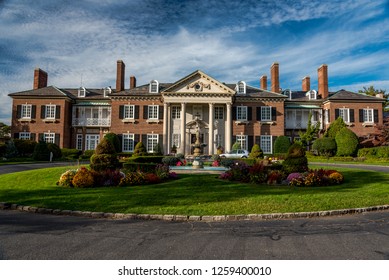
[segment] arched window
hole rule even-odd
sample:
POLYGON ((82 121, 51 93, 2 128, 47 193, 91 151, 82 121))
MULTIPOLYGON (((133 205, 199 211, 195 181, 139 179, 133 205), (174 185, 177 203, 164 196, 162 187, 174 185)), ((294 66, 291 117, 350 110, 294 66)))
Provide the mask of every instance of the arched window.
POLYGON ((309 98, 310 100, 314 100, 317 99, 317 92, 315 90, 311 90, 307 93, 309 94, 309 98))
POLYGON ((149 88, 149 92, 152 93, 158 93, 159 91, 159 82, 156 80, 152 80, 150 83, 149 88))
POLYGON ((86 95, 86 88, 84 87, 80 87, 78 90, 78 97, 85 97, 86 95))
POLYGON ((237 83, 237 93, 240 94, 246 94, 246 83, 243 81, 241 81, 237 83))
POLYGON ((107 95, 112 93, 112 91, 111 87, 105 87, 104 90, 104 97, 108 97, 109 96, 107 95))

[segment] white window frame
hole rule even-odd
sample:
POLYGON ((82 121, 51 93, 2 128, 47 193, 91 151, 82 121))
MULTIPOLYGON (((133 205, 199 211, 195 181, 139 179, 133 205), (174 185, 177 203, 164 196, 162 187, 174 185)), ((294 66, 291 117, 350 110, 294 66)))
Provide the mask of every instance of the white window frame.
POLYGON ((317 92, 314 90, 310 90, 309 93, 309 99, 312 100, 316 100, 317 98, 317 92))
POLYGON ((260 138, 260 144, 261 150, 262 150, 264 154, 272 154, 272 135, 261 135, 260 138))
POLYGON ((246 150, 248 149, 248 135, 237 135, 236 138, 236 142, 239 143, 240 143, 241 149, 246 150))
POLYGON ((123 115, 124 119, 134 119, 135 117, 135 105, 124 105, 124 111, 123 115))
POLYGON ((219 146, 222 147, 224 146, 223 139, 223 135, 221 134, 216 134, 215 137, 215 142, 217 149, 219 146))
POLYGON ((85 150, 95 150, 100 141, 100 135, 96 134, 87 134, 86 137, 85 146, 85 150), (93 143, 95 145, 90 145, 93 143))
POLYGON ((374 123, 374 109, 370 108, 364 108, 363 111, 363 122, 366 123, 374 123))
POLYGON ((24 140, 30 140, 31 138, 31 133, 29 132, 20 132, 19 135, 19 139, 24 140))
POLYGON ((78 150, 82 150, 83 142, 83 135, 81 134, 77 134, 76 139, 76 149, 78 150))
POLYGON ((246 83, 243 81, 239 81, 237 84, 237 93, 240 94, 246 94, 246 83))
POLYGON ((158 93, 159 91, 159 82, 157 80, 153 80, 150 82, 149 89, 149 93, 158 93))
POLYGON ((55 105, 49 104, 51 105, 46 105, 45 108, 45 119, 55 119, 56 113, 56 105, 55 105))
POLYGON ((214 119, 217 120, 223 120, 224 118, 224 107, 222 106, 215 106, 214 109, 214 119))
POLYGON ((173 105, 175 106, 172 106, 171 111, 172 109, 172 119, 180 119, 181 117, 181 106, 177 105, 173 105))
POLYGON ((159 106, 157 105, 148 105, 148 119, 153 120, 158 120, 159 118, 159 106))
POLYGON ((181 139, 181 135, 179 134, 172 134, 172 146, 176 146, 178 148, 180 147, 181 139))
POLYGON ((270 106, 261 106, 261 121, 271 121, 272 119, 272 107, 270 106))
POLYGON ((78 90, 78 97, 85 97, 86 95, 86 88, 84 87, 80 87, 78 90))
POLYGON ((135 137, 134 134, 130 133, 124 133, 122 139, 122 151, 125 152, 133 152, 134 150, 134 141, 135 137))
POLYGON ((324 112, 324 122, 325 124, 329 124, 329 109, 325 109, 324 112))
POLYGON ((339 117, 341 117, 344 121, 346 123, 350 123, 350 112, 349 108, 339 108, 339 117), (347 119, 345 118, 346 116, 347 118, 347 119))
POLYGON ((21 118, 26 119, 31 119, 32 113, 32 105, 30 104, 22 104, 21 111, 21 118))
POLYGON ((55 133, 47 132, 48 133, 44 133, 44 141, 47 143, 55 143, 55 133))
POLYGON ((237 106, 236 109, 237 107, 236 113, 236 117, 237 121, 247 121, 247 110, 248 112, 247 106, 237 106))
POLYGON ((157 143, 158 145, 158 134, 147 134, 147 152, 150 153, 154 153, 155 151, 154 152, 154 147, 155 147, 157 143))

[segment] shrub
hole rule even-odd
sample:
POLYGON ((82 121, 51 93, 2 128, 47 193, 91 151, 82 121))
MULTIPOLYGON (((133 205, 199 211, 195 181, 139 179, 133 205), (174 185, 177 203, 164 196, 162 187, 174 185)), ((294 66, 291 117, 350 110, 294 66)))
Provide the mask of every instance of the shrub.
POLYGON ((48 161, 50 158, 50 151, 45 141, 39 141, 37 145, 36 145, 32 156, 34 160, 41 161, 48 161))
POLYGON ((263 152, 260 148, 258 144, 254 144, 251 150, 251 153, 249 154, 249 158, 253 159, 262 158, 263 158, 263 152))
POLYGON ((161 182, 161 178, 155 174, 151 173, 147 173, 146 175, 145 173, 145 182, 151 184, 156 184, 161 182))
POLYGON ((239 142, 235 142, 232 147, 232 151, 233 150, 241 149, 241 144, 239 142))
POLYGON ((163 155, 163 151, 162 148, 158 142, 154 147, 154 151, 153 155, 163 155))
POLYGON ((274 170, 270 171, 267 177, 267 184, 271 185, 274 184, 281 183, 283 178, 284 178, 284 173, 282 171, 278 170, 274 170))
POLYGON ((18 156, 18 151, 15 145, 13 140, 8 140, 10 141, 7 141, 5 145, 6 145, 5 156, 7 158, 12 158, 18 156))
POLYGON ((138 142, 135 147, 134 149, 133 156, 146 156, 147 154, 146 148, 142 142, 138 142))
POLYGON ((358 146, 358 138, 354 132, 347 128, 342 128, 336 136, 335 139, 337 146, 337 151, 336 155, 339 156, 352 156, 356 154, 358 146))
POLYGON ((123 168, 127 171, 125 172, 139 172, 150 173, 155 172, 155 171, 157 164, 153 163, 142 163, 128 162, 123 164, 123 168))
POLYGON ((245 163, 241 161, 236 161, 231 167, 229 171, 230 171, 232 176, 232 180, 236 181, 249 182, 250 180, 250 176, 249 174, 250 170, 249 166, 245 163))
POLYGON ((47 146, 50 152, 53 153, 53 159, 58 159, 62 157, 62 153, 61 150, 58 145, 57 145, 53 143, 48 143, 47 146))
POLYGON ((307 158, 305 154, 305 150, 302 146, 301 144, 295 143, 294 144, 290 146, 286 159, 283 161, 282 166, 283 164, 283 169, 287 174, 297 172, 304 172, 308 170, 308 162, 307 158))
POLYGON ((20 157, 21 155, 22 157, 26 156, 30 156, 33 154, 35 147, 37 143, 38 142, 30 140, 14 139, 13 141, 16 148, 20 157))
POLYGON ((179 153, 175 155, 177 156, 176 157, 181 160, 181 159, 185 159, 185 158, 184 154, 180 153, 179 153))
POLYGON ((78 169, 72 180, 72 183, 74 187, 81 188, 85 188, 92 187, 94 184, 94 180, 92 172, 90 171, 85 167, 82 167, 78 169))
POLYGON ((259 159, 249 158, 242 158, 234 160, 236 161, 240 161, 245 163, 250 166, 254 165, 258 160, 259 159))
POLYGON ((227 168, 231 168, 234 165, 235 161, 234 159, 223 158, 222 160, 221 158, 220 165, 227 168))
POLYGON ((363 148, 358 150, 358 157, 377 158, 389 158, 389 146, 379 146, 381 147, 367 148, 363 148))
POLYGON ((92 170, 97 171, 110 170, 114 170, 119 167, 119 161, 116 154, 114 146, 107 139, 103 138, 103 139, 98 145, 96 148, 95 152, 90 158, 90 162, 91 162, 90 166, 92 170))
POLYGON ((289 148, 287 154, 287 158, 295 158, 304 157, 305 155, 305 151, 304 147, 301 144, 297 143, 293 143, 289 148))
POLYGON ((334 172, 329 175, 330 182, 334 184, 341 184, 343 182, 344 178, 342 174, 338 172, 334 172))
POLYGON ((291 145, 289 138, 286 136, 280 136, 278 137, 277 137, 274 143, 274 153, 277 154, 285 154, 287 153, 289 148, 291 145))
POLYGON ((109 155, 115 154, 116 156, 116 151, 114 145, 109 141, 105 138, 102 139, 102 140, 97 146, 94 153, 98 155, 103 154, 111 154, 109 155))
POLYGON ((138 163, 162 163, 164 156, 133 156, 126 161, 129 163, 133 162, 138 163))
POLYGON ((162 164, 158 164, 155 168, 155 173, 160 179, 164 180, 169 178, 170 174, 170 169, 168 165, 162 164))
POLYGON ((162 159, 162 163, 169 166, 176 166, 176 163, 177 165, 178 161, 180 161, 177 157, 171 156, 167 156, 162 159))
POLYGON ((340 130, 347 127, 344 121, 341 117, 339 117, 333 122, 332 122, 327 130, 324 135, 325 137, 329 137, 335 139, 336 136, 340 130))
POLYGON ((99 172, 95 171, 92 172, 94 180, 94 185, 97 186, 118 186, 120 183, 121 179, 125 177, 124 173, 120 172, 120 170, 104 170, 99 172))
POLYGON ((73 185, 72 181, 74 177, 75 176, 77 171, 75 170, 68 170, 61 175, 59 180, 56 184, 60 186, 69 187, 73 187, 73 185))
POLYGON ((78 159, 81 153, 81 151, 76 149, 74 149, 62 148, 61 151, 62 156, 67 159, 78 159))
POLYGON ((218 146, 217 149, 217 155, 223 154, 224 152, 224 148, 222 146, 218 146))
POLYGON ((127 173, 126 173, 124 178, 121 179, 119 185, 122 186, 123 186, 141 185, 145 183, 145 173, 141 172, 129 172, 127 173))
POLYGON ((1 144, 0 142, 0 157, 4 157, 6 153, 6 145, 5 144, 1 144))
POLYGON ((121 151, 121 145, 120 141, 118 137, 115 133, 109 133, 105 134, 104 138, 112 144, 114 148, 116 153, 122 152, 121 151))
POLYGON ((264 166, 261 161, 260 163, 257 163, 250 167, 249 170, 250 182, 255 183, 263 183, 266 181, 267 177, 267 172, 265 166, 264 166))
POLYGON ((312 148, 316 153, 316 154, 326 156, 331 156, 335 155, 337 147, 336 145, 336 141, 332 138, 328 137, 321 137, 323 138, 319 138, 314 141, 312 148))

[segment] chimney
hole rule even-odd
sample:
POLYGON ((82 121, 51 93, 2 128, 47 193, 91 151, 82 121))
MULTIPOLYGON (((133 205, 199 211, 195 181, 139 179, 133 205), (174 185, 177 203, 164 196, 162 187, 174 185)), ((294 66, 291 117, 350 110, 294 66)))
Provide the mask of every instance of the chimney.
POLYGON ((117 92, 125 90, 124 89, 124 83, 125 69, 125 65, 123 61, 122 60, 118 60, 117 63, 117 73, 116 86, 116 90, 117 92))
POLYGON ((279 79, 279 64, 276 62, 272 64, 271 69, 271 91, 278 93, 280 92, 279 79))
POLYGON ((260 81, 260 88, 264 90, 267 90, 267 77, 268 76, 265 75, 261 76, 260 81))
POLYGON ((304 92, 310 91, 310 78, 311 77, 307 76, 303 78, 302 83, 302 91, 306 91, 304 92))
POLYGON ((35 90, 40 88, 47 87, 48 73, 44 71, 39 68, 36 68, 34 71, 34 78, 33 89, 35 90))
POLYGON ((136 77, 134 76, 130 76, 130 89, 132 89, 136 87, 136 77))
POLYGON ((326 99, 328 96, 328 68, 326 64, 322 64, 318 69, 318 92, 320 96, 321 94, 322 99, 326 99))

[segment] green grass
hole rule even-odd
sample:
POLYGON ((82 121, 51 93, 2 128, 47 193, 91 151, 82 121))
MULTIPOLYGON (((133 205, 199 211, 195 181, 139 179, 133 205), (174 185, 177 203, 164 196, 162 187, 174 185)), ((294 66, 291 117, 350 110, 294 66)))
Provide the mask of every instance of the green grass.
POLYGON ((380 159, 382 160, 376 159, 366 159, 363 161, 343 161, 335 160, 332 158, 328 158, 320 156, 311 156, 307 158, 310 163, 320 162, 323 163, 330 163, 343 164, 368 165, 372 165, 389 166, 389 160, 387 159, 380 159))
POLYGON ((68 210, 96 211, 123 213, 206 215, 241 214, 314 211, 371 206, 389 204, 389 174, 362 170, 336 168, 345 175, 345 184, 328 187, 292 188, 285 186, 274 186, 236 183, 218 179, 216 175, 179 175, 179 179, 155 185, 124 187, 81 189, 58 187, 55 183, 59 177, 68 168, 58 167, 8 174, 0 176, 0 201, 32 206, 68 210))

